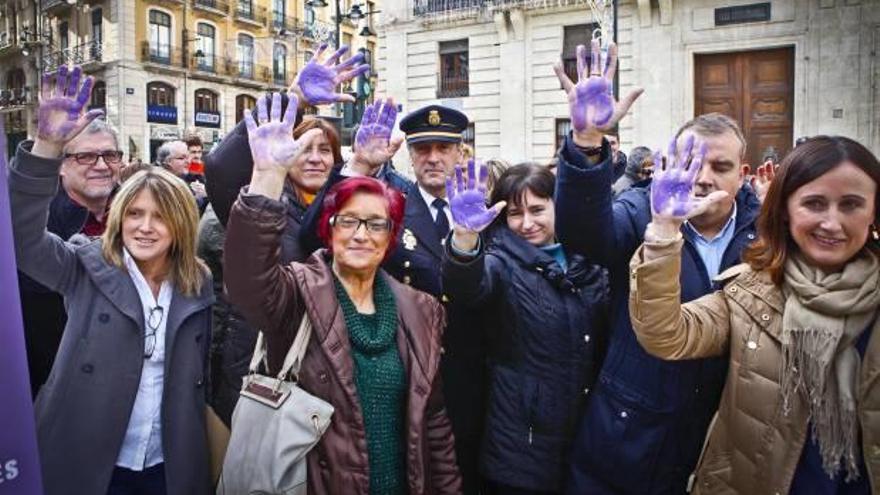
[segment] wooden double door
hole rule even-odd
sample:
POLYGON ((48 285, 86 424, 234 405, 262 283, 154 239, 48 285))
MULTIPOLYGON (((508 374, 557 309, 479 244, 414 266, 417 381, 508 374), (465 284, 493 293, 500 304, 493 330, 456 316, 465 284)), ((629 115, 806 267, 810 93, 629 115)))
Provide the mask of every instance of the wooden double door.
POLYGON ((764 153, 770 147, 776 150, 781 160, 790 150, 793 143, 794 61, 794 47, 786 48, 715 54, 700 54, 695 56, 695 115, 712 112, 719 112, 730 116, 740 124, 747 141, 746 162, 755 167, 761 164, 764 153))

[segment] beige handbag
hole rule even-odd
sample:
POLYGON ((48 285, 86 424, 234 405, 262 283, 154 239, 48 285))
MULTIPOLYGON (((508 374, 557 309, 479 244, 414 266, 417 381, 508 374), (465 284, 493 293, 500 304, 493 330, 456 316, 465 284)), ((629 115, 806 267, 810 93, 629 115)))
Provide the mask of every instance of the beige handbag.
POLYGON ((299 330, 288 352, 281 370, 276 377, 258 374, 260 362, 265 364, 266 348, 262 332, 258 336, 255 351, 249 367, 249 375, 245 377, 240 398, 233 412, 231 434, 217 491, 218 495, 278 494, 291 495, 307 495, 307 470, 306 455, 318 442, 329 426, 334 409, 332 405, 302 390, 296 381, 313 330, 308 316, 304 314, 299 330))

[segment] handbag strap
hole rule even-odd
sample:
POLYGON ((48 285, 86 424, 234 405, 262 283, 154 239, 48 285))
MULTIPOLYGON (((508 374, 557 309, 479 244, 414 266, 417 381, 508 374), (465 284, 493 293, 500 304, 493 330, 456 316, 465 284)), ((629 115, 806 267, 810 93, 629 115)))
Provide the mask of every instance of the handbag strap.
MULTIPOLYGON (((312 326, 306 310, 303 315, 299 328, 293 342, 288 351, 281 369, 277 375, 278 380, 282 380, 290 373, 296 379, 298 379, 298 374, 308 346, 312 331, 312 326)), ((253 374, 257 373, 260 362, 265 360, 267 353, 266 344, 263 332, 259 332, 254 352, 249 365, 249 372, 253 374)))

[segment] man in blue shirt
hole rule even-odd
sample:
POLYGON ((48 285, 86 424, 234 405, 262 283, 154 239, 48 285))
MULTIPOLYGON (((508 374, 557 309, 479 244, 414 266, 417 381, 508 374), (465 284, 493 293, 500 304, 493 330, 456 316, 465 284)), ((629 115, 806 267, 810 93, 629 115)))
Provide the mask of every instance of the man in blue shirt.
MULTIPOLYGON (((727 370, 727 358, 667 362, 647 354, 636 340, 629 318, 629 260, 643 240, 644 230, 651 219, 650 187, 634 187, 612 200, 611 148, 593 128, 570 134, 559 153, 556 230, 560 241, 609 269, 612 288, 612 325, 608 351, 596 387, 587 393, 591 396, 573 446, 570 494, 655 494, 684 493, 697 460, 712 416, 717 409, 727 370)), ((746 142, 735 121, 720 114, 706 114, 687 122, 675 135, 680 144, 691 134, 707 146, 707 154, 693 190, 698 197, 717 191, 728 191, 728 197, 682 227, 685 244, 682 254, 682 302, 693 300, 716 289, 711 279, 725 269, 739 263, 742 250, 755 239, 754 223, 760 205, 751 187, 743 184, 743 164, 746 142)))

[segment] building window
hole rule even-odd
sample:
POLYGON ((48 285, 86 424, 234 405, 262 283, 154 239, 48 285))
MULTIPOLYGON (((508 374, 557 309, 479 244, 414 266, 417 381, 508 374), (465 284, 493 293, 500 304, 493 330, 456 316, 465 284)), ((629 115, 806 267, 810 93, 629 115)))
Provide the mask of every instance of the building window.
POLYGON ((254 41, 253 37, 245 34, 239 34, 238 39, 239 76, 247 78, 254 78, 254 41))
POLYGON ((204 71, 213 72, 215 67, 215 47, 216 31, 214 27, 209 24, 203 23, 199 23, 197 27, 198 37, 198 49, 202 51, 203 56, 198 59, 198 69, 204 71))
POLYGON ((274 26, 277 28, 285 28, 286 12, 286 0, 273 0, 273 4, 274 26))
POLYGON ((555 145, 554 154, 558 151, 564 142, 565 139, 571 129, 570 119, 566 118, 557 118, 555 121, 555 145))
POLYGON ((218 112, 218 95, 213 91, 206 89, 199 89, 194 92, 195 104, 195 112, 218 112))
POLYGON ((350 48, 352 47, 353 38, 351 34, 346 33, 342 33, 342 45, 347 46, 350 48))
POLYGON ((147 105, 168 106, 176 106, 175 93, 175 89, 171 86, 167 84, 159 82, 152 82, 147 85, 147 105))
POLYGON ((314 53, 310 51, 305 51, 303 57, 304 55, 304 62, 307 63, 314 57, 314 53))
POLYGON ((287 49, 284 45, 279 43, 274 45, 273 64, 273 70, 274 80, 276 84, 282 85, 286 84, 287 74, 287 49))
POLYGON ((310 27, 314 25, 315 19, 315 13, 314 9, 310 6, 306 6, 304 10, 305 15, 304 16, 306 25, 310 27))
POLYGON ((253 18, 253 4, 252 0, 238 0, 238 8, 237 6, 238 11, 242 16, 250 19, 253 18))
POLYGON ((59 22, 59 35, 60 51, 66 51, 69 47, 69 25, 67 21, 59 22))
POLYGON ((155 10, 151 10, 149 14, 149 34, 150 56, 151 60, 167 63, 170 63, 171 40, 171 17, 169 14, 155 10))
POLYGON ((91 95, 91 99, 89 109, 101 109, 106 107, 106 83, 102 81, 98 81, 94 84, 91 95))
POLYGON ((98 8, 91 11, 92 38, 95 43, 100 44, 102 43, 103 35, 102 22, 103 18, 102 13, 102 9, 98 8))
POLYGON ((160 82, 152 82, 147 84, 147 121, 152 123, 177 124, 177 114, 175 94, 175 90, 171 85, 160 82))
MULTIPOLYGON (((564 27, 564 35, 562 56, 563 66, 566 73, 571 80, 576 83, 578 79, 577 68, 577 60, 576 49, 578 45, 585 45, 589 51, 592 38, 593 31, 598 27, 597 24, 591 23, 564 27)), ((589 70, 590 58, 588 55, 587 60, 587 70, 589 70)))
POLYGON ((437 93, 437 98, 468 96, 468 62, 469 58, 468 39, 451 41, 439 42, 440 64, 439 83, 437 93))
POLYGON ((237 96, 235 101, 236 103, 236 110, 235 119, 238 123, 243 117, 245 111, 253 109, 256 105, 256 99, 249 95, 242 94, 237 96))
MULTIPOLYGON (((366 13, 368 14, 374 12, 375 10, 375 2, 371 1, 367 1, 367 9, 366 13)), ((367 15, 366 18, 366 25, 370 27, 371 29, 373 28, 372 15, 367 15)))

